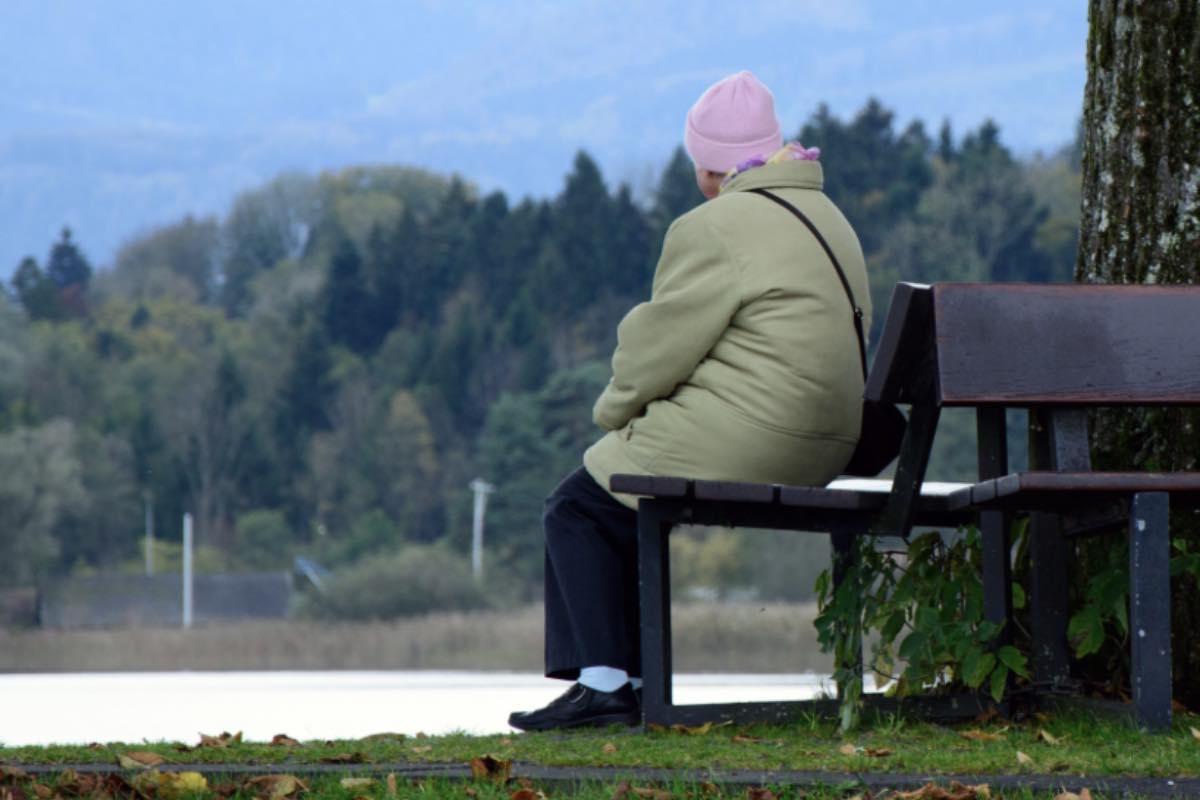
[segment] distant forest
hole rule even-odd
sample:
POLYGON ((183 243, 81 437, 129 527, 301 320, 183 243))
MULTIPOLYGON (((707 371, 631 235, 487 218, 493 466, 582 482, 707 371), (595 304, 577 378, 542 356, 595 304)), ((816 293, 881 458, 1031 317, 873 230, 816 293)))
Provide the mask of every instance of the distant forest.
MULTIPOLYGON (((152 508, 162 570, 177 566, 182 513, 195 514, 202 570, 290 569, 295 555, 304 555, 333 570, 339 586, 315 611, 334 616, 385 616, 417 608, 410 589, 437 576, 443 607, 528 599, 540 594, 542 499, 598 435, 590 420, 590 406, 606 381, 617 321, 646 296, 665 230, 673 219, 702 201, 682 149, 669 157, 650 197, 636 197, 627 185, 608 187, 592 157, 579 152, 554 199, 512 201, 502 193, 480 194, 467 179, 400 166, 365 166, 317 175, 287 174, 237 197, 224 218, 186 218, 128 241, 109 268, 96 271, 86 258, 87 242, 65 229, 43 262, 29 256, 17 266, 0 311, 0 588, 31 585, 46 576, 141 568, 145 508, 152 508), (468 576, 472 478, 494 484, 487 515, 486 590, 468 576)), ((896 280, 1069 281, 1073 277, 1079 214, 1079 145, 1027 160, 1014 158, 991 122, 957 136, 946 124, 932 136, 917 122, 899 130, 890 110, 872 99, 849 121, 820 108, 796 133, 804 145, 821 147, 827 192, 855 226, 868 259, 879 326, 896 280)), ((691 568, 725 582, 762 567, 716 536, 706 557, 698 544, 691 568)), ((974 457, 949 442, 930 477, 964 477, 974 457)))

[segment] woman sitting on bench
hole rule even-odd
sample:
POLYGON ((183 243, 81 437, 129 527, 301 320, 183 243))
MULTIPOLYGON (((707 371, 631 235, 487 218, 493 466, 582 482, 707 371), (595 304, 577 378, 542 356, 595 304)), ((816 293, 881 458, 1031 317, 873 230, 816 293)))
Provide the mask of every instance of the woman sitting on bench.
POLYGON ((783 142, 771 92, 749 72, 739 72, 709 87, 687 114, 684 139, 706 202, 671 224, 656 271, 650 300, 633 308, 620 323, 610 382, 594 406, 594 420, 608 432, 583 455, 583 466, 567 476, 548 498, 545 509, 545 675, 578 682, 543 709, 511 714, 508 723, 521 730, 640 722, 636 497, 608 492, 609 476, 624 473, 823 486, 846 466, 859 434, 863 373, 845 290, 819 240, 784 209, 755 193, 765 190, 804 212, 830 246, 870 327, 870 295, 861 248, 848 222, 823 192, 819 151, 783 142))

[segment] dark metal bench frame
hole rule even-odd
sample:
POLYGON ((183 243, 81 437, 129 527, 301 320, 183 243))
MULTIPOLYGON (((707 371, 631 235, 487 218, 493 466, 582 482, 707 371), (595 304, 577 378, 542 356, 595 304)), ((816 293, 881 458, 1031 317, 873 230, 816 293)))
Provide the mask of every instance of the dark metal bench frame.
MULTIPOLYGON (((783 721, 803 711, 832 712, 836 700, 690 705, 672 704, 668 535, 679 524, 732 525, 830 534, 834 555, 834 583, 840 581, 856 536, 907 535, 913 526, 952 526, 977 521, 981 534, 985 618, 1012 628, 1011 523, 1015 514, 1031 515, 1033 662, 1035 686, 1054 685, 1068 676, 1067 607, 1068 536, 1104 532, 1129 519, 1134 710, 1139 724, 1156 729, 1169 728, 1171 687, 1168 498, 1193 506, 1200 497, 1200 474, 1092 473, 1088 456, 1086 408, 1101 405, 1200 405, 1200 338, 1187 330, 1190 350, 1179 355, 1179 337, 1200 311, 1200 289, 1127 287, 944 284, 931 287, 902 283, 896 287, 865 394, 869 398, 910 405, 909 424, 889 492, 765 485, 634 475, 613 475, 611 489, 639 495, 639 529, 644 722, 695 724, 706 720, 783 721), (979 482, 952 495, 930 496, 920 493, 941 408, 949 406, 976 407, 979 482), (1005 412, 1008 407, 1030 408, 1033 471, 1009 474, 1005 412), (1144 357, 1160 354, 1173 339, 1176 351, 1142 368, 1130 368, 1130 343, 1144 357), (1081 328, 1100 315, 1112 325, 1102 332, 1081 328), (1180 362, 1192 364, 1192 373, 1177 377, 1180 362), (1079 336, 1078 346, 1055 349, 1079 336)), ((973 716, 988 703, 980 695, 910 697, 902 701, 867 696, 869 706, 935 717, 973 716)))

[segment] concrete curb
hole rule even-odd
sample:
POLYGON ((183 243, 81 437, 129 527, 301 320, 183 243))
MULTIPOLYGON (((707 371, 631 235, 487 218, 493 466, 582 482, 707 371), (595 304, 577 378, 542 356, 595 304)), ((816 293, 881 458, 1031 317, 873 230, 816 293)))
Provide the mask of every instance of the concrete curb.
MULTIPOLYGON (((1023 789, 1041 792, 1077 791, 1083 788, 1115 797, 1200 798, 1200 778, 1172 778, 1027 774, 982 775, 772 770, 718 770, 635 767, 556 767, 514 762, 510 778, 566 787, 583 783, 614 783, 624 781, 659 784, 708 782, 733 787, 766 786, 786 786, 802 788, 831 787, 878 790, 913 790, 931 781, 943 787, 954 781, 967 785, 988 784, 993 791, 1023 789)), ((172 772, 193 771, 208 775, 259 775, 285 773, 300 776, 346 775, 381 776, 391 773, 403 780, 472 780, 471 767, 461 763, 423 763, 306 764, 286 763, 266 764, 164 764, 155 769, 172 772)), ((110 764, 29 765, 6 763, 2 766, 18 767, 33 775, 55 774, 70 769, 80 773, 119 774, 129 776, 136 773, 110 764)))

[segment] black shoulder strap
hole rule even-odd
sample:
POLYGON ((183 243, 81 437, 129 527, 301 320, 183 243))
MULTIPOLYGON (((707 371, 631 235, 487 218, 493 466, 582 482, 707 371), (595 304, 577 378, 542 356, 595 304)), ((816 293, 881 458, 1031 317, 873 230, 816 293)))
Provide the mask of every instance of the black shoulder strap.
POLYGON ((771 200, 792 213, 809 229, 826 253, 836 271, 848 299, 853 313, 853 321, 858 340, 864 380, 867 376, 867 366, 865 340, 863 329, 863 311, 856 302, 851 288, 844 271, 826 240, 811 220, 792 204, 775 194, 763 188, 757 188, 748 190, 771 200))

